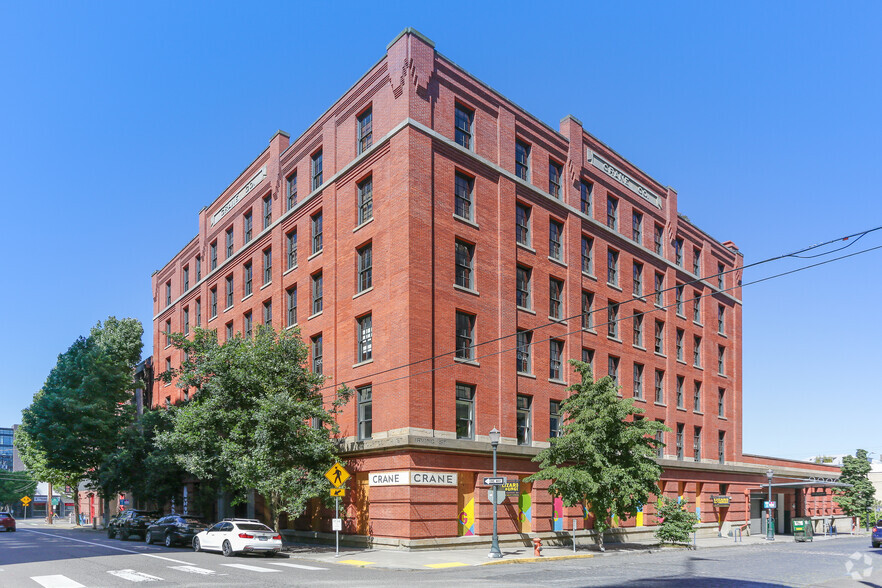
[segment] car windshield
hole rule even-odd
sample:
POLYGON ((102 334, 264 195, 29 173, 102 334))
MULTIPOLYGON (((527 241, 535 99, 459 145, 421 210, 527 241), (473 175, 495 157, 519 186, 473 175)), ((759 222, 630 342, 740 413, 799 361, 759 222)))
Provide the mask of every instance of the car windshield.
POLYGON ((10 514, 9 516, 9 513, 0 513, 0 519, 11 518, 12 518, 10 514))
POLYGON ((237 525, 240 530, 247 531, 263 531, 272 532, 272 529, 263 524, 247 523, 240 523, 237 525))

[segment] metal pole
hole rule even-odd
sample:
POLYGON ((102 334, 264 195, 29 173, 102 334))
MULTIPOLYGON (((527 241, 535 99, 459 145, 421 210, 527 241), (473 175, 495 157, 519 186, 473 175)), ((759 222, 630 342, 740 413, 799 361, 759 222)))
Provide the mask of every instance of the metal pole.
POLYGON ((769 508, 767 508, 767 540, 774 540, 774 532, 772 526, 772 511, 771 507, 772 495, 772 483, 773 473, 772 469, 767 471, 768 483, 768 504, 769 508))
MULTIPOLYGON (((502 556, 498 543, 497 510, 498 486, 493 486, 493 532, 491 548, 489 557, 494 558, 501 558, 502 556)), ((492 443, 493 453, 493 478, 497 477, 497 443, 492 443)))
POLYGON ((575 517, 572 521, 573 525, 573 552, 576 553, 576 531, 577 523, 575 517))
MULTIPOLYGON (((336 529, 335 533, 336 537, 336 552, 335 557, 339 557, 339 537, 340 531, 336 529)), ((339 520, 339 497, 335 497, 335 518, 339 520)))

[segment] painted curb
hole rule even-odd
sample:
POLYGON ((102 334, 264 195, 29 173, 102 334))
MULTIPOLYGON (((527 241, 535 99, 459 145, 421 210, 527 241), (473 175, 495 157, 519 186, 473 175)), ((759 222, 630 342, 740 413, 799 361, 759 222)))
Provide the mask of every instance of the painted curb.
POLYGON ((576 555, 555 556, 541 557, 522 558, 506 559, 502 559, 494 561, 485 562, 477 565, 485 566, 490 565, 510 564, 533 563, 538 563, 546 561, 554 561, 591 558, 596 556, 593 554, 578 554, 576 555))

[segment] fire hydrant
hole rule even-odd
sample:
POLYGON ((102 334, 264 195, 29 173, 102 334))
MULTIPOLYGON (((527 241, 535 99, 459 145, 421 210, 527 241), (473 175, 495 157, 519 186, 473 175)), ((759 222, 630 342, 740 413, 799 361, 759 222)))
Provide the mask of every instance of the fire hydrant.
POLYGON ((541 557, 542 543, 541 538, 535 538, 531 541, 533 542, 534 552, 534 556, 539 557, 541 557))

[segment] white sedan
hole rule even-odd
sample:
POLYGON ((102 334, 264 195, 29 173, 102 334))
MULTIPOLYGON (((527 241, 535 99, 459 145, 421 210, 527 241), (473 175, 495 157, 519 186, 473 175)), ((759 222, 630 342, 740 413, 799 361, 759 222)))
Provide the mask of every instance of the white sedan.
POLYGON ((204 550, 221 551, 224 556, 230 557, 238 553, 263 553, 266 557, 271 557, 282 549, 282 537, 270 528, 254 519, 233 519, 224 520, 197 534, 193 540, 193 547, 196 552, 204 550))

